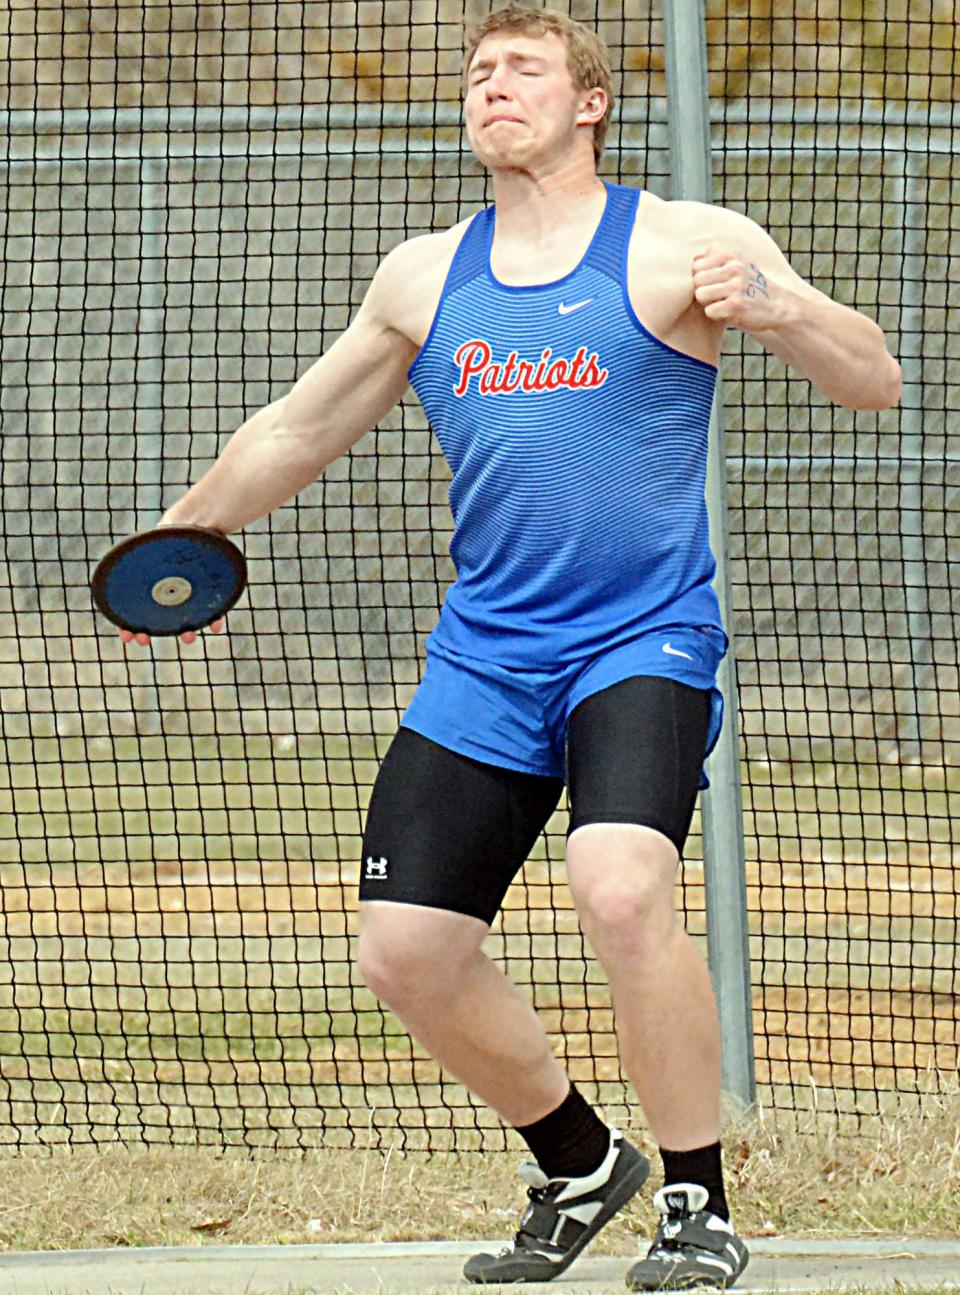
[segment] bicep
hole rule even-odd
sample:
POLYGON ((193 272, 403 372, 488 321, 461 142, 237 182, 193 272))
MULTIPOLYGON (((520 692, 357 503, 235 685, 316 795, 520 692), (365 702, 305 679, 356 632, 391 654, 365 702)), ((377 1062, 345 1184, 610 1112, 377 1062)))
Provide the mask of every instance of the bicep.
POLYGON ((749 217, 728 209, 714 208, 714 236, 716 240, 731 243, 746 260, 754 262, 763 273, 780 277, 796 288, 800 285, 812 292, 812 286, 793 269, 786 255, 771 235, 749 217))

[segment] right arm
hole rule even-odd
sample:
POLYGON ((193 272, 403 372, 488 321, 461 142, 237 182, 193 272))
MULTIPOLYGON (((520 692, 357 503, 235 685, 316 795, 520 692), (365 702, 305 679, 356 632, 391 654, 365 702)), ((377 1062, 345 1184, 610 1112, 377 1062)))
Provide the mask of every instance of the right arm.
MULTIPOLYGON (((399 246, 382 261, 355 320, 326 353, 309 368, 288 394, 257 412, 234 433, 212 467, 162 518, 160 524, 202 525, 228 535, 287 502, 316 479, 325 468, 375 426, 400 399, 407 386, 407 371, 428 333, 452 257, 467 221, 442 234, 422 236, 399 246)), ((150 640, 146 634, 119 630, 120 639, 146 646, 150 640)), ((180 636, 190 644, 197 635, 193 630, 180 636)), ((210 626, 215 633, 223 630, 223 619, 210 626)))
POLYGON ((383 260, 354 321, 323 356, 315 362, 286 395, 252 415, 232 436, 212 467, 163 517, 161 523, 204 525, 225 534, 237 531, 286 502, 312 483, 327 465, 347 451, 399 401, 407 385, 407 371, 420 345, 397 327, 397 294, 416 292, 409 275, 410 257, 405 245, 383 260))

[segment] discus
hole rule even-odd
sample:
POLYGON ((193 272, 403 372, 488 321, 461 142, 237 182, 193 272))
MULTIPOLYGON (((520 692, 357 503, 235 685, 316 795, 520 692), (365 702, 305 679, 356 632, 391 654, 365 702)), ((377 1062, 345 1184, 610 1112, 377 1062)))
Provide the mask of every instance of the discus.
POLYGON ((116 545, 98 562, 91 579, 92 596, 100 612, 123 630, 155 636, 174 636, 204 628, 224 615, 237 602, 247 583, 246 561, 237 546, 220 533, 202 526, 163 526, 129 537, 116 545))

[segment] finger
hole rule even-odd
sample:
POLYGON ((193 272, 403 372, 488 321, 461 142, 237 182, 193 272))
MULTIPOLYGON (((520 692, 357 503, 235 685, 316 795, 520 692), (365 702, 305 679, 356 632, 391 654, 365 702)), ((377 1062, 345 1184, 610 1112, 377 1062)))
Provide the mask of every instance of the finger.
MULTIPOLYGON (((223 632, 225 628, 225 618, 220 618, 210 624, 207 628, 214 634, 219 634, 223 632)), ((181 641, 187 644, 192 644, 197 638, 197 631, 187 631, 179 636, 181 641)))
POLYGON ((697 302, 702 306, 711 305, 721 301, 729 299, 733 302, 740 294, 739 285, 732 285, 726 282, 697 288, 695 295, 697 302))
POLYGON ((708 273, 726 272, 727 263, 719 258, 711 257, 693 261, 692 271, 695 277, 708 273))
POLYGON ((693 259, 693 264, 697 269, 710 268, 723 265, 737 259, 732 253, 711 249, 696 255, 693 259))
POLYGON ((118 629, 117 633, 122 642, 126 644, 130 643, 133 638, 132 632, 122 629, 118 629))
POLYGON ((704 307, 704 314, 712 320, 723 321, 733 318, 737 312, 737 304, 735 300, 730 298, 726 298, 722 300, 708 305, 704 307))
POLYGON ((694 282, 695 286, 707 285, 721 283, 740 284, 743 280, 742 273, 725 265, 714 267, 708 267, 698 270, 694 275, 694 282))
POLYGON ((138 645, 145 646, 149 645, 150 641, 149 635, 143 632, 140 632, 133 636, 138 645))

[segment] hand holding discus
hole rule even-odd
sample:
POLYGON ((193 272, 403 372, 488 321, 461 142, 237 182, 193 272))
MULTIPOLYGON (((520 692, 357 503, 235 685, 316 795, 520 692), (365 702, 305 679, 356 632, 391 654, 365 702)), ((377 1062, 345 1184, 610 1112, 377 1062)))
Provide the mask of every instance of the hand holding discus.
POLYGON ((98 563, 91 578, 91 592, 100 611, 117 626, 121 641, 148 645, 152 637, 177 636, 186 644, 194 642, 198 630, 208 627, 215 633, 223 632, 225 614, 237 602, 247 583, 246 563, 240 550, 222 533, 202 526, 161 524, 157 528, 132 536, 113 547, 98 563))

